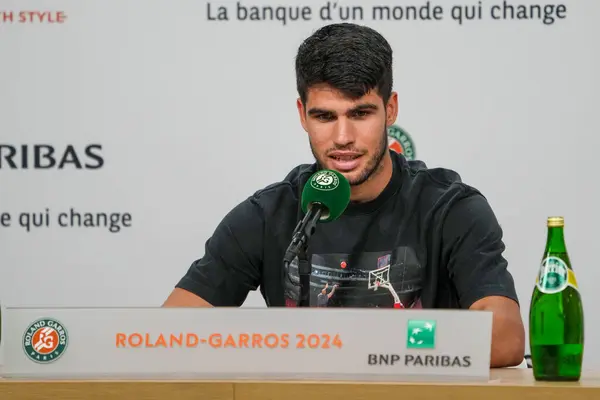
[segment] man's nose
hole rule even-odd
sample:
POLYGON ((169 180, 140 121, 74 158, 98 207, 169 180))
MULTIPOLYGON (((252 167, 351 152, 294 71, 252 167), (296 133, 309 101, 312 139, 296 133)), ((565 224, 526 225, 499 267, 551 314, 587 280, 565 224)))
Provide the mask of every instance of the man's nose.
POLYGON ((334 129, 334 135, 333 142, 338 146, 347 146, 355 141, 355 135, 354 128, 350 121, 344 118, 339 118, 336 122, 334 129))

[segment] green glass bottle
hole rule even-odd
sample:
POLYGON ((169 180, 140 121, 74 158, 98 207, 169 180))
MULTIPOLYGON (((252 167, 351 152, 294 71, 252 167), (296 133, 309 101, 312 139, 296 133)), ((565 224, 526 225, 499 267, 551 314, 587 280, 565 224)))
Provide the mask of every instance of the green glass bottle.
POLYGON ((564 217, 549 217, 547 221, 547 242, 531 300, 529 315, 529 337, 533 374, 536 380, 543 381, 578 381, 581 375, 584 347, 584 319, 582 301, 566 247, 564 236, 564 217))

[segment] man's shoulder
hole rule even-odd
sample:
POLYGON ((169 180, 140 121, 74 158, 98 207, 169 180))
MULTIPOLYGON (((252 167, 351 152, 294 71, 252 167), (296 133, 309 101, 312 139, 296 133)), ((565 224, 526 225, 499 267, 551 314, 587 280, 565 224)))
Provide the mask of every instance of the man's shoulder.
POLYGON ((410 160, 400 157, 397 162, 399 162, 403 173, 403 190, 408 196, 418 198, 421 205, 426 206, 432 206, 449 205, 463 198, 475 195, 483 196, 480 191, 476 188, 463 181, 462 176, 455 170, 447 167, 439 166, 431 167, 421 160, 410 160))
POLYGON ((281 179, 255 191, 249 199, 260 204, 264 209, 271 210, 275 209, 285 204, 298 204, 304 186, 309 177, 316 171, 316 164, 299 164, 292 169, 281 179))
POLYGON ((406 173, 415 184, 443 189, 448 189, 457 186, 465 186, 461 176, 457 171, 446 167, 439 166, 435 167, 431 167, 421 160, 405 160, 404 165, 406 173))

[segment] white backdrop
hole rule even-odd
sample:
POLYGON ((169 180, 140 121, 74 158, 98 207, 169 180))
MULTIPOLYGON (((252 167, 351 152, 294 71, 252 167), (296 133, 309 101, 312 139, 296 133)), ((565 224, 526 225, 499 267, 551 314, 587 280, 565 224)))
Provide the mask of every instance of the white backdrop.
MULTIPOLYGON (((236 21, 235 2, 212 2, 214 15, 218 6, 229 7, 229 21, 208 21, 206 0, 107 0, 0 1, 0 302, 12 306, 132 306, 161 304, 193 260, 203 255, 204 243, 225 213, 255 190, 280 179, 298 163, 312 162, 306 135, 297 121, 294 58, 299 42, 327 21, 318 20, 319 0, 289 1, 313 8, 312 21, 236 21), (103 164, 99 169, 73 168, 73 164, 45 169, 34 168, 33 145, 52 145, 58 158, 71 144, 83 163, 95 161, 85 156, 86 145, 100 145, 103 164), (131 213, 131 225, 114 234, 105 227, 71 228, 57 226, 58 215, 72 208, 79 212, 131 213), (43 213, 48 209, 50 225, 25 230, 20 223, 20 213, 43 213), (16 169, 7 161, 8 145, 17 148, 16 169), (23 168, 21 145, 29 145, 29 168, 23 168)), ((430 165, 456 169, 467 183, 479 188, 489 199, 505 231, 506 253, 520 295, 525 323, 532 289, 545 241, 547 215, 565 215, 567 244, 585 301, 587 340, 585 365, 600 367, 600 345, 591 334, 600 330, 600 319, 593 311, 600 298, 594 284, 600 280, 600 269, 596 266, 600 194, 594 164, 600 124, 594 113, 600 109, 598 39, 600 35, 600 1, 563 1, 565 17, 547 25, 539 20, 493 20, 489 15, 491 5, 503 5, 501 0, 482 1, 482 19, 457 23, 448 2, 439 0, 445 17, 439 21, 372 21, 370 11, 373 5, 424 5, 422 0, 339 2, 365 9, 363 23, 375 27, 389 40, 395 52, 395 90, 399 91, 400 110, 398 122, 413 138, 417 157, 430 165)), ((244 306, 265 306, 259 293, 253 293, 244 306)), ((278 5, 277 1, 256 0, 246 5, 278 5)), ((463 0, 462 5, 478 5, 477 1, 463 0)))

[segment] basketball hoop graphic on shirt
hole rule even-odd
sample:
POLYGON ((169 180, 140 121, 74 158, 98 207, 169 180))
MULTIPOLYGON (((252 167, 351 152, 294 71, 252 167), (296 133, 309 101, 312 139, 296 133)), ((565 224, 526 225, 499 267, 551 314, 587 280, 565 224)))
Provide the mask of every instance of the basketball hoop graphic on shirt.
POLYGON ((391 294, 394 300, 394 308, 404 308, 403 304, 402 304, 398 295, 391 284, 389 279, 390 265, 385 266, 371 271, 369 271, 369 275, 368 288, 377 291, 381 287, 387 289, 391 294))

